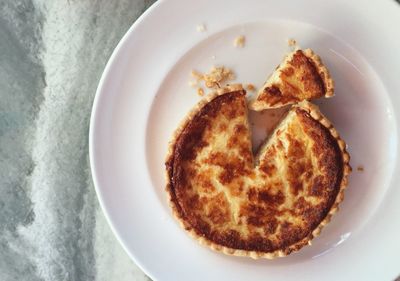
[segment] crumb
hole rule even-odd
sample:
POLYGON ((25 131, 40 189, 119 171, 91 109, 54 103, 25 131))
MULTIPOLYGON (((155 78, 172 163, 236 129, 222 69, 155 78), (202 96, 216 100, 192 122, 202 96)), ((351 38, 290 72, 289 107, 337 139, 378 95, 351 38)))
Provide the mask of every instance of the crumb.
POLYGON ((203 74, 193 69, 190 76, 196 80, 194 81, 188 81, 189 85, 193 87, 198 87, 197 92, 199 96, 203 96, 205 93, 203 89, 199 87, 199 83, 204 82, 205 87, 211 89, 217 89, 229 85, 228 82, 235 79, 234 73, 228 68, 223 66, 221 67, 212 67, 209 73, 203 74))
POLYGON ((233 45, 238 48, 243 48, 245 44, 245 37, 243 35, 239 35, 241 36, 236 37, 234 41, 233 45))
POLYGON ((204 90, 201 88, 197 88, 197 94, 200 96, 204 96, 204 90))
POLYGON ((231 80, 235 79, 235 75, 234 74, 230 69, 223 66, 221 67, 212 67, 209 73, 203 74, 200 73, 196 71, 192 71, 192 76, 198 80, 196 81, 204 81, 206 87, 209 88, 219 88, 224 85, 225 82, 229 82, 231 80))
POLYGON ((364 169, 363 165, 359 165, 358 167, 357 165, 357 171, 362 172, 364 171, 364 169))
POLYGON ((197 32, 205 32, 207 29, 205 25, 203 24, 198 24, 196 28, 197 32))
POLYGON ((194 79, 195 78, 197 82, 198 82, 204 79, 203 74, 202 74, 199 72, 195 70, 192 70, 191 75, 194 79))
POLYGON ((217 56, 213 55, 210 57, 214 60, 217 58, 215 57, 217 56))
POLYGON ((287 40, 289 46, 292 47, 297 45, 297 43, 295 39, 290 38, 290 39, 287 40))
POLYGON ((256 88, 255 87, 253 84, 250 83, 246 85, 246 89, 249 91, 255 91, 256 88))
POLYGON ((229 81, 235 79, 233 72, 229 69, 223 66, 221 67, 212 67, 209 73, 203 75, 206 87, 209 88, 220 88, 224 83, 229 81))

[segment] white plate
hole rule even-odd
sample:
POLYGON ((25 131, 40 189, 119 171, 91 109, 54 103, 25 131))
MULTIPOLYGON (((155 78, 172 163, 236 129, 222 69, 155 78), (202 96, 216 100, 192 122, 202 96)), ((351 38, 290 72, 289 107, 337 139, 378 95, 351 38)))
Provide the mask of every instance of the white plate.
POLYGON ((370 2, 345 0, 331 1, 310 0, 306 1, 273 0, 197 1, 169 0, 156 2, 131 28, 115 50, 102 76, 93 108, 90 133, 90 157, 93 176, 99 200, 113 230, 128 253, 145 272, 155 280, 364 280, 392 280, 400 273, 400 199, 398 155, 398 114, 392 109, 400 107, 400 35, 400 7, 393 0, 370 2), (331 99, 318 101, 323 111, 333 122, 349 146, 353 167, 364 165, 364 172, 354 170, 341 210, 312 245, 288 257, 275 260, 253 260, 222 255, 199 245, 182 230, 171 216, 164 190, 164 161, 168 141, 177 124, 199 99, 194 89, 187 86, 191 69, 205 71, 215 64, 225 65, 235 70, 238 81, 252 83, 259 86, 288 50, 287 38, 295 38, 301 46, 313 48, 329 67, 336 82, 336 96, 331 99), (247 38, 243 49, 234 48, 232 43, 235 37, 242 34, 247 38), (206 24, 207 32, 196 32, 197 24, 206 24))

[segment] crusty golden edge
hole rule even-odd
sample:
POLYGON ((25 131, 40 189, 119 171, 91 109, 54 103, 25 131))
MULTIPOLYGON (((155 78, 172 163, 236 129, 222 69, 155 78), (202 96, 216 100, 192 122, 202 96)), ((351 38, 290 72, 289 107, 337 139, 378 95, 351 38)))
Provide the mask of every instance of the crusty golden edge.
POLYGON ((176 143, 177 139, 186 126, 201 109, 208 103, 217 97, 226 93, 237 91, 244 91, 242 84, 231 84, 233 85, 228 85, 222 88, 218 89, 202 98, 189 113, 185 115, 185 117, 174 132, 171 139, 169 143, 168 151, 166 161, 167 162, 173 154, 174 144, 176 143))
MULTIPOLYGON (((342 179, 340 184, 338 193, 334 202, 330 210, 324 219, 320 223, 312 232, 309 238, 307 243, 311 246, 311 240, 316 237, 320 234, 324 226, 328 224, 331 220, 333 216, 339 209, 339 204, 343 201, 344 197, 344 193, 346 188, 348 184, 348 177, 352 170, 350 163, 350 156, 346 149, 346 143, 340 138, 339 134, 330 121, 322 114, 317 106, 307 101, 304 101, 294 106, 300 108, 308 112, 313 119, 317 121, 329 130, 332 136, 336 139, 341 152, 342 153, 343 169, 342 179)), ((292 250, 297 250, 302 247, 296 249, 296 244, 289 246, 295 248, 292 250)))
MULTIPOLYGON (((290 60, 296 51, 301 50, 306 57, 312 60, 321 78, 322 77, 325 88, 325 93, 324 97, 328 98, 334 96, 334 82, 327 68, 323 63, 320 57, 316 54, 310 49, 306 49, 302 50, 297 48, 294 51, 286 55, 283 60, 274 72, 278 70, 286 61, 290 60)), ((267 109, 279 108, 288 105, 296 103, 297 102, 285 102, 287 103, 278 102, 272 106, 263 101, 260 101, 257 99, 263 91, 269 84, 271 75, 263 85, 257 93, 256 97, 249 104, 249 109, 256 111, 261 111, 267 109)))
MULTIPOLYGON (((174 216, 178 221, 181 227, 186 230, 191 237, 198 241, 201 245, 205 245, 215 251, 234 256, 249 257, 255 259, 261 258, 272 259, 286 256, 293 252, 300 250, 305 245, 311 245, 311 240, 320 234, 323 227, 330 222, 331 218, 338 210, 338 206, 344 197, 344 191, 347 186, 348 180, 348 176, 351 172, 351 168, 349 164, 350 157, 346 150, 346 144, 340 137, 338 133, 328 119, 323 116, 318 107, 306 101, 295 105, 309 112, 310 116, 321 123, 324 126, 330 130, 331 134, 337 141, 342 154, 343 164, 343 175, 338 194, 333 205, 324 220, 314 229, 310 235, 290 246, 284 249, 277 250, 269 253, 254 251, 250 251, 230 248, 217 244, 203 236, 198 235, 193 228, 180 214, 175 204, 172 200, 172 196, 168 187, 170 180, 168 173, 166 171, 166 188, 168 201, 174 216)), ((166 159, 167 163, 173 155, 174 144, 181 133, 186 126, 201 109, 203 106, 218 96, 229 92, 243 90, 241 84, 235 84, 220 89, 210 94, 201 100, 187 115, 175 131, 169 144, 168 153, 166 159)))
POLYGON ((318 72, 322 78, 324 83, 325 89, 325 97, 330 97, 334 96, 334 82, 327 67, 324 65, 321 59, 318 55, 314 53, 314 51, 308 48, 308 49, 303 50, 304 55, 313 61, 316 67, 318 72))

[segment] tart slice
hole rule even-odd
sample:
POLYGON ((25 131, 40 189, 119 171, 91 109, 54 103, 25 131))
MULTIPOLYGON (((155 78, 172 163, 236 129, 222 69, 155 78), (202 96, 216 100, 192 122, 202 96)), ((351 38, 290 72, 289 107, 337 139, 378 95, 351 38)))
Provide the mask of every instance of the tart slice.
POLYGON ((310 48, 305 50, 297 50, 287 55, 284 60, 273 73, 259 91, 256 98, 250 104, 250 108, 257 111, 269 108, 275 108, 299 102, 305 100, 309 100, 321 97, 331 97, 334 93, 334 84, 327 69, 323 64, 319 56, 314 53, 310 48))
POLYGON ((290 254, 308 244, 330 220, 343 198, 343 192, 347 184, 347 176, 350 171, 349 156, 345 149, 345 144, 331 124, 319 111, 317 107, 305 102, 292 107, 262 147, 257 155, 253 157, 245 91, 239 86, 232 86, 214 94, 200 102, 196 108, 192 110, 176 132, 166 161, 167 177, 167 190, 173 212, 184 228, 201 243, 226 254, 242 256, 273 258, 290 254))

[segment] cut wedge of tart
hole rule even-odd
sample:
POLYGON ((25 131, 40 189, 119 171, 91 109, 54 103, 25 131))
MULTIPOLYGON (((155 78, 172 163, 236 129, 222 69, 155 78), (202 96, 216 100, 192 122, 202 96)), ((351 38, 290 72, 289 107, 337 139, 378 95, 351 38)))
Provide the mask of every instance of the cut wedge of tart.
POLYGON ((327 69, 322 62, 319 56, 314 53, 310 48, 303 50, 297 50, 287 55, 283 61, 276 69, 259 91, 255 99, 250 104, 250 108, 257 111, 269 108, 276 108, 306 100, 309 100, 322 97, 331 97, 334 93, 334 84, 327 69))
POLYGON ((331 124, 319 111, 317 107, 307 102, 301 103, 292 107, 262 147, 257 155, 253 158, 245 92, 239 85, 234 85, 212 94, 200 102, 190 113, 175 133, 166 162, 167 176, 167 190, 173 212, 184 228, 201 243, 226 254, 242 256, 273 258, 290 254, 308 244, 330 220, 343 198, 343 192, 347 184, 347 176, 351 170, 345 144, 331 124))

